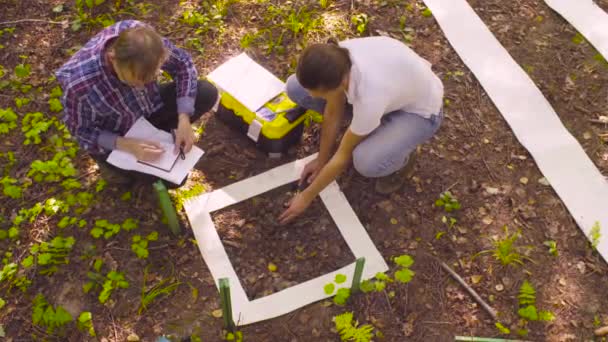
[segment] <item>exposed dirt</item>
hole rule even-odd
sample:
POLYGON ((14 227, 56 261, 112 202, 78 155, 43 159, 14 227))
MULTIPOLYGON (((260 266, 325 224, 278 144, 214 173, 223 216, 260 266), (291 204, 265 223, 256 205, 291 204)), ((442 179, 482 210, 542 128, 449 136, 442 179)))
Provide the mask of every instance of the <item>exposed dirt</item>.
POLYGON ((246 292, 250 300, 260 298, 333 271, 352 263, 355 259, 332 220, 327 209, 319 198, 315 199, 307 212, 290 225, 282 225, 277 222, 277 218, 285 208, 294 193, 292 183, 240 203, 218 211, 212 216, 216 227, 237 274, 243 281, 246 292))
MULTIPOLYGON (((517 291, 525 278, 537 287, 537 308, 554 312, 554 322, 529 324, 529 341, 584 341, 593 339, 594 322, 608 326, 608 267, 597 256, 551 187, 538 182, 543 176, 482 89, 447 42, 434 20, 421 14, 422 3, 403 1, 359 1, 334 1, 327 11, 308 1, 317 12, 324 11, 347 21, 330 33, 339 36, 357 35, 349 23, 351 14, 365 13, 370 16, 368 34, 386 34, 411 41, 412 48, 431 62, 446 86, 446 118, 437 136, 423 146, 414 177, 399 193, 384 197, 373 193, 373 182, 350 169, 337 181, 387 263, 394 256, 406 253, 414 256, 416 276, 408 285, 390 284, 386 290, 396 292, 392 298, 383 293, 354 296, 345 308, 316 303, 279 318, 241 328, 247 341, 337 341, 331 317, 352 310, 360 323, 371 323, 384 333, 384 341, 453 341, 454 335, 499 336, 492 320, 459 285, 437 266, 436 259, 445 261, 500 312, 500 321, 513 329, 510 338, 517 338, 517 291), (477 254, 493 248, 492 239, 504 236, 504 225, 511 233, 521 230, 521 237, 515 244, 524 257, 523 266, 502 266, 488 253, 477 254), (450 189, 463 208, 449 215, 433 205, 441 192, 450 189), (542 242, 556 240, 559 256, 552 256, 542 242), (441 221, 444 215, 458 220, 451 228, 441 221), (399 23, 404 16, 406 31, 399 23)), ((11 251, 17 263, 27 256, 29 245, 60 235, 74 236, 77 241, 68 263, 50 278, 29 271, 32 284, 25 294, 0 284, 0 296, 8 303, 0 311, 0 320, 10 341, 27 341, 45 336, 52 341, 92 341, 70 324, 64 337, 50 336, 31 323, 32 300, 38 293, 74 312, 91 311, 98 336, 109 341, 123 341, 134 332, 145 342, 163 334, 182 337, 197 334, 204 341, 221 341, 223 321, 211 314, 220 307, 217 290, 185 220, 183 238, 173 238, 163 224, 151 189, 134 189, 132 199, 124 202, 120 197, 127 189, 110 188, 96 195, 95 204, 81 215, 88 221, 104 218, 116 223, 132 217, 140 220, 140 229, 109 240, 94 240, 87 229, 55 227, 61 217, 43 215, 30 226, 21 227, 25 233, 19 245, 0 239, 0 251, 11 251), (84 294, 81 289, 96 257, 104 260, 103 272, 118 268, 130 283, 129 289, 116 290, 107 306, 97 302, 97 293, 84 294), (175 292, 155 300, 141 316, 138 312, 146 265, 148 269, 146 287, 168 277, 182 282, 175 292), (150 244, 150 258, 138 260, 130 247, 132 234, 145 235, 154 230, 160 232, 160 240, 150 244)), ((602 173, 608 172, 608 149, 598 136, 607 129, 588 120, 607 114, 608 69, 588 42, 574 43, 575 30, 540 0, 498 1, 470 0, 471 5, 515 59, 529 74, 602 173)), ((353 261, 352 256, 319 201, 292 228, 281 228, 272 223, 287 197, 285 189, 280 189, 216 213, 215 220, 232 262, 251 299, 309 279, 353 261), (267 270, 269 261, 277 265, 277 272, 267 270)), ((281 159, 269 159, 248 140, 209 115, 201 119, 206 129, 199 144, 206 152, 189 183, 202 182, 208 190, 216 189, 312 153, 318 150, 319 126, 307 127, 301 144, 281 159)), ((224 29, 198 34, 178 20, 184 8, 173 2, 157 1, 145 12, 139 4, 116 18, 136 17, 151 23, 180 46, 187 48, 187 39, 199 36, 205 53, 189 48, 202 75, 242 50, 239 39, 246 33, 265 26, 266 2, 236 3, 228 11, 224 29)), ((43 86, 43 92, 18 115, 37 110, 48 112, 45 97, 53 86, 44 82, 67 58, 67 50, 83 45, 98 28, 76 32, 53 23, 18 24, 14 34, 1 36, 0 63, 10 72, 25 54, 32 67, 31 84, 43 86)), ((61 21, 64 15, 51 12, 61 1, 5 1, 0 21, 36 18, 61 21)), ((32 160, 52 157, 50 151, 20 145, 24 137, 16 129, 9 137, 2 136, 0 152, 14 151, 17 161, 8 174, 22 180, 32 160)), ((300 48, 292 36, 285 37, 285 53, 266 54, 265 44, 254 44, 247 50, 261 63, 283 78, 293 70, 293 62, 300 48)), ((25 192, 23 202, 0 197, 0 215, 6 218, 55 192, 52 186, 34 185, 25 192)), ((92 192, 98 175, 87 156, 79 155, 76 161, 85 184, 92 192)), ((20 94, 4 89, 0 95, 0 108, 14 107, 13 98, 20 94)), ((326 28, 310 33, 311 42, 331 35, 326 28)), ((608 1, 600 0, 596 3, 607 11, 608 1)), ((97 12, 108 11, 112 4, 105 4, 97 12)))

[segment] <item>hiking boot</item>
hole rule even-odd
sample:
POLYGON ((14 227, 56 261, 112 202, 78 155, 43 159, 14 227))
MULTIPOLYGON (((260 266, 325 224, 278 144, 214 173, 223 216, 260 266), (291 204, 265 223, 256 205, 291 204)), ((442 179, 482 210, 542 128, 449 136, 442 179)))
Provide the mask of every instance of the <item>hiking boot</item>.
POLYGON ((404 167, 390 175, 383 177, 377 179, 375 183, 375 191, 378 193, 387 195, 392 193, 400 189, 404 185, 405 181, 413 176, 414 169, 417 153, 415 149, 409 156, 407 161, 404 167))

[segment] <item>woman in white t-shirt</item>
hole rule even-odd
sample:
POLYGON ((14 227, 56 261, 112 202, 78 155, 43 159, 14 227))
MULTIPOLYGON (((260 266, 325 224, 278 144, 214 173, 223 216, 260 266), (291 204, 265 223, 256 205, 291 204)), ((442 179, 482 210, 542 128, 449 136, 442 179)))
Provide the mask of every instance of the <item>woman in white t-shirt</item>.
POLYGON ((365 177, 377 178, 376 191, 386 194, 399 190, 413 170, 416 147, 430 139, 437 131, 443 119, 442 110, 443 84, 431 69, 431 65, 400 41, 386 37, 369 37, 348 40, 339 43, 315 44, 306 48, 300 57, 296 73, 287 80, 287 92, 290 98, 299 105, 323 114, 319 156, 304 168, 299 182, 308 186, 293 198, 289 207, 279 218, 281 223, 286 223, 302 213, 317 195, 342 172, 352 161, 356 170, 365 177), (340 124, 346 111, 352 111, 353 118, 350 125, 342 138, 337 151, 332 155, 340 124))

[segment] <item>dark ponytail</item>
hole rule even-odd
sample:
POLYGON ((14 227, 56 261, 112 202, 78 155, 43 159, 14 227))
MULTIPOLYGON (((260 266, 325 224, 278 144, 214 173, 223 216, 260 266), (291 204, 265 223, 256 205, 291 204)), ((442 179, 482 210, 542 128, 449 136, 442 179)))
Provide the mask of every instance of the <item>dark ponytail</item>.
POLYGON ((325 44, 314 44, 306 48, 300 56, 296 72, 296 76, 299 82, 304 88, 312 90, 332 90, 339 87, 344 78, 350 71, 352 64, 351 58, 348 50, 339 46, 338 41, 334 38, 329 38, 325 44))

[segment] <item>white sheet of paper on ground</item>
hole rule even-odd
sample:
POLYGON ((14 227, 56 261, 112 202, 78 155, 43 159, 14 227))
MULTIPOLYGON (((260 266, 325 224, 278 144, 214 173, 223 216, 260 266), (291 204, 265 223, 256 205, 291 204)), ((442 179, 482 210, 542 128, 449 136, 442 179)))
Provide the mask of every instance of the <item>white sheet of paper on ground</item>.
POLYGON ((545 0, 545 3, 568 21, 573 26, 608 60, 608 14, 604 11, 591 0, 545 0))
MULTIPOLYGON (((190 152, 186 154, 185 161, 178 157, 170 172, 167 172, 154 167, 139 163, 135 157, 129 153, 117 150, 112 151, 108 157, 107 162, 122 169, 131 170, 153 175, 172 182, 176 184, 180 184, 205 152, 194 145, 190 152)), ((130 129, 125 136, 127 137, 147 140, 160 142, 166 150, 166 153, 173 153, 173 147, 174 145, 172 137, 169 133, 158 129, 148 122, 145 118, 140 117, 130 129)), ((168 155, 163 158, 165 165, 174 156, 168 155)))
POLYGON ((224 63, 209 74, 207 78, 213 82, 217 86, 232 96, 251 111, 255 112, 259 109, 266 103, 284 91, 285 84, 270 72, 250 58, 245 52, 224 63))
MULTIPOLYGON (((589 237, 591 229, 595 222, 599 222, 604 231, 608 230, 608 183, 573 136, 568 132, 549 103, 525 72, 512 58, 473 10, 466 0, 424 0, 441 27, 448 40, 467 66, 472 71, 514 132, 521 143, 532 155, 541 171, 560 197, 584 233, 589 237)), ((602 231, 602 236, 597 249, 604 259, 608 261, 608 234, 602 231)))
MULTIPOLYGON (((355 266, 354 262, 340 269, 265 297, 250 301, 247 296, 223 246, 212 220, 210 213, 297 180, 305 164, 317 156, 313 155, 301 160, 294 161, 261 174, 192 199, 184 205, 188 217, 194 232, 201 253, 219 288, 219 278, 229 278, 233 308, 233 319, 239 325, 245 325, 280 316, 317 301, 330 297, 324 293, 324 286, 334 280, 336 274, 344 274, 349 278, 344 286, 349 287, 353 277, 355 266)), ((337 184, 334 182, 321 192, 320 196, 355 258, 365 257, 366 261, 363 273, 363 279, 370 279, 378 272, 388 271, 388 266, 363 227, 337 184)), ((291 229, 287 225, 284 229, 291 229)))

